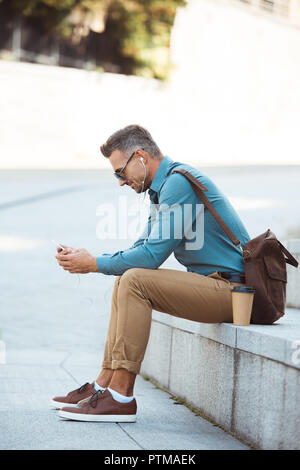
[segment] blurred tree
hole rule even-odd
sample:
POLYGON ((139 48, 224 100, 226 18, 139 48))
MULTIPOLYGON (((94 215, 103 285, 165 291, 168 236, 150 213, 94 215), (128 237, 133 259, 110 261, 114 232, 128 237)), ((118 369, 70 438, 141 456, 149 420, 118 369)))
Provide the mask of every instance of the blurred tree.
POLYGON ((173 25, 177 7, 186 5, 186 0, 0 0, 0 2, 9 4, 9 8, 24 16, 37 18, 47 33, 55 34, 77 44, 92 31, 105 38, 105 44, 111 43, 110 51, 114 51, 112 59, 120 65, 122 72, 135 74, 163 79, 167 77, 170 65, 169 49, 171 29, 173 25))

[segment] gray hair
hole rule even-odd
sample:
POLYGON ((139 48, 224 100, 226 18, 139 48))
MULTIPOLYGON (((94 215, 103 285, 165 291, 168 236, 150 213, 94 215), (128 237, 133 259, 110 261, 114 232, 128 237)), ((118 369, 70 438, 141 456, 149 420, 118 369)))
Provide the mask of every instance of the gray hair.
POLYGON ((109 158, 113 151, 118 150, 124 153, 128 158, 135 150, 139 148, 143 148, 152 158, 159 160, 161 153, 159 148, 153 139, 151 135, 146 129, 141 126, 137 125, 130 125, 126 127, 117 131, 110 136, 107 140, 100 148, 103 155, 107 158, 109 158))

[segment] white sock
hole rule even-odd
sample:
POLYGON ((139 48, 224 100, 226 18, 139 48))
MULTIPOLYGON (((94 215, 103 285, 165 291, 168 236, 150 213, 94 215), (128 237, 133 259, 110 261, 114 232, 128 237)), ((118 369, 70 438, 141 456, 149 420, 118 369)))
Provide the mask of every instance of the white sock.
POLYGON ((104 388, 99 385, 98 384, 95 380, 94 382, 94 387, 95 391, 104 390, 106 389, 104 388))
POLYGON ((129 397, 124 395, 120 394, 114 390, 109 387, 107 387, 107 390, 109 390, 115 400, 122 403, 127 403, 133 400, 134 398, 134 396, 129 397))

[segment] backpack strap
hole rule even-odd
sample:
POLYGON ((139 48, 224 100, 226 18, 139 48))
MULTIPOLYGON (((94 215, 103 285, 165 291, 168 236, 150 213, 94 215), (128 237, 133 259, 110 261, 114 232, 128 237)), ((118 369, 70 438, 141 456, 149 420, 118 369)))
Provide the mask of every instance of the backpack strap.
POLYGON ((186 178, 190 183, 196 193, 210 212, 211 212, 214 217, 223 229, 230 239, 235 246, 240 245, 241 250, 243 251, 240 240, 236 238, 236 237, 214 208, 213 206, 206 196, 203 191, 208 191, 208 189, 192 175, 186 170, 182 169, 174 170, 173 169, 172 173, 179 173, 186 177, 186 178))
POLYGON ((298 262, 291 254, 282 244, 279 240, 277 240, 282 251, 287 258, 286 257, 285 262, 295 267, 298 267, 298 262))

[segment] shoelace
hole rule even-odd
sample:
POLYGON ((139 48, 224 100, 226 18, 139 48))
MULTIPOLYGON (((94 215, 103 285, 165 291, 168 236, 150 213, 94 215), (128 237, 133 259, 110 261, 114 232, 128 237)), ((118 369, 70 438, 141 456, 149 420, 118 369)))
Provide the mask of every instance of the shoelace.
POLYGON ((89 382, 86 383, 79 388, 77 389, 77 393, 79 393, 79 394, 83 392, 87 385, 89 385, 89 382))
POLYGON ((96 408, 98 400, 104 392, 106 390, 98 390, 93 394, 88 403, 90 405, 94 408, 96 408))

